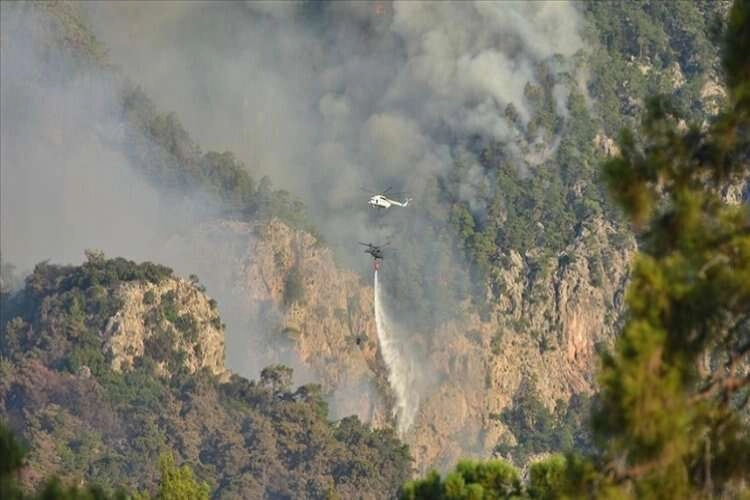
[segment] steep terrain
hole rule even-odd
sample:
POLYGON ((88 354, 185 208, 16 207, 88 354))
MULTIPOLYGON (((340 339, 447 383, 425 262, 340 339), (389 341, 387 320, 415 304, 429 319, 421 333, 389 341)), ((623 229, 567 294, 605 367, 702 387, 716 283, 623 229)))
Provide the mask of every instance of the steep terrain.
POLYGON ((54 473, 66 481, 88 480, 107 486, 124 486, 129 490, 155 487, 159 454, 171 449, 179 462, 190 463, 200 478, 209 482, 215 498, 321 498, 328 494, 376 499, 392 497, 411 471, 409 453, 390 430, 373 431, 354 416, 331 423, 319 385, 309 384, 293 389, 291 368, 274 365, 263 370, 257 383, 225 371, 222 363, 224 346, 223 327, 212 302, 197 285, 174 277, 170 269, 148 263, 140 264, 91 253, 83 267, 37 266, 19 293, 3 297, 0 343, 0 414, 28 444, 31 452, 23 480, 30 485, 54 473))
MULTIPOLYGON (((227 495, 241 484, 250 491, 303 491, 302 480, 283 474, 283 467, 298 467, 309 450, 305 423, 290 430, 285 416, 312 418, 327 444, 333 430, 310 413, 326 400, 335 419, 353 414, 379 428, 397 428, 393 393, 378 340, 370 278, 353 272, 314 234, 302 205, 285 191, 273 191, 268 177, 256 182, 246 165, 230 153, 202 152, 173 113, 161 115, 144 91, 107 70, 116 83, 105 124, 115 115, 117 131, 105 136, 137 172, 169 202, 196 197, 211 207, 197 225, 187 220, 176 235, 159 230, 158 261, 199 276, 221 311, 191 283, 171 277, 165 280, 131 279, 91 287, 87 284, 57 303, 58 295, 57 267, 40 267, 27 288, 20 322, 9 316, 3 383, 5 411, 39 450, 31 470, 121 478, 142 452, 151 457, 166 443, 227 495), (266 371, 260 386, 232 377, 221 361, 224 349, 231 372, 255 379, 268 364, 279 363, 293 367, 295 384, 320 383, 322 389, 289 390, 287 370, 266 371), (100 420, 112 425, 83 444, 73 437, 100 420), (79 403, 104 408, 103 413, 75 408, 79 403), (266 413, 247 417, 245 403, 266 413), (118 459, 105 459, 103 450, 117 449, 118 459), (128 406, 137 407, 138 419, 129 422, 128 406), (285 390, 267 392, 282 379, 285 390), (227 323, 226 350, 220 321, 227 323), (133 449, 122 444, 125 438, 136 440, 133 449), (303 399, 302 408, 284 404, 303 399)), ((633 124, 649 92, 670 93, 689 119, 704 120, 721 105, 723 92, 715 71, 715 51, 707 29, 722 4, 680 2, 671 9, 663 2, 596 2, 583 5, 590 51, 577 55, 567 105, 557 106, 558 84, 540 61, 535 81, 522 89, 531 114, 521 157, 510 157, 507 144, 481 140, 467 148, 478 158, 472 165, 457 164, 427 180, 411 212, 387 222, 400 239, 401 255, 385 264, 383 310, 392 316, 407 371, 413 374, 405 398, 416 410, 414 422, 404 433, 419 469, 450 466, 459 456, 503 454, 523 463, 530 455, 572 445, 557 434, 540 444, 525 446, 543 432, 517 422, 539 420, 534 412, 553 414, 558 424, 580 410, 577 399, 593 390, 597 346, 611 343, 622 308, 622 294, 634 241, 603 193, 597 167, 603 158, 616 153, 619 127, 633 124)), ((50 2, 22 7, 45 14, 40 30, 24 30, 22 22, 3 33, 4 59, 25 61, 28 38, 42 38, 31 80, 43 96, 61 80, 78 82, 110 65, 105 51, 66 2, 50 2)), ((80 141, 75 126, 71 138, 44 108, 42 116, 53 123, 35 150, 50 142, 62 153, 80 141)), ((345 477, 331 480, 346 494, 364 487, 352 465, 345 477)), ((316 493, 330 480, 326 463, 312 480, 316 493)), ((368 440, 391 439, 387 431, 372 434, 353 424, 368 440)), ((336 464, 356 459, 354 439, 336 464)), ((144 464, 138 471, 150 485, 151 471, 144 464)), ((158 203, 146 217, 169 211, 158 203)), ((726 194, 740 200, 742 188, 726 194)), ((335 223, 365 220, 356 216, 335 223)), ((369 478, 374 469, 361 464, 369 478)), ((102 216, 108 231, 113 222, 102 216)))
POLYGON ((111 368, 118 372, 132 367, 136 359, 143 356, 146 350, 155 347, 156 335, 163 335, 170 341, 159 347, 180 352, 184 358, 183 366, 192 374, 204 368, 214 375, 221 376, 228 375, 224 366, 224 339, 223 326, 216 310, 217 304, 184 280, 171 279, 157 285, 145 283, 126 283, 119 286, 115 293, 122 303, 122 307, 108 320, 103 333, 106 352, 112 357, 111 368))
POLYGON ((233 333, 227 361, 233 369, 252 377, 266 364, 278 362, 294 367, 298 381, 316 381, 330 394, 333 413, 340 416, 356 414, 362 419, 382 426, 386 421, 385 402, 387 395, 384 367, 379 358, 375 327, 372 290, 354 273, 336 266, 332 252, 306 231, 291 228, 277 218, 267 223, 248 223, 233 221, 218 221, 201 225, 186 233, 171 237, 162 252, 167 261, 188 265, 203 280, 210 292, 219 295, 222 315, 233 333))
MULTIPOLYGON (((499 419, 493 418, 511 405, 514 395, 525 379, 535 379, 539 398, 551 409, 559 399, 566 403, 572 395, 593 391, 597 344, 611 342, 622 305, 622 291, 634 242, 627 240, 622 250, 614 250, 610 240, 618 238, 615 227, 600 220, 581 227, 573 245, 531 268, 523 257, 513 250, 503 259, 503 292, 484 322, 468 304, 462 321, 450 321, 433 332, 408 332, 407 362, 422 376, 408 391, 419 411, 414 424, 405 435, 419 468, 447 466, 463 455, 490 456, 502 438, 514 440, 499 419)), ((244 314, 234 325, 255 329, 244 344, 237 339, 228 358, 238 360, 235 370, 261 359, 287 362, 322 383, 337 414, 355 414, 379 427, 387 423, 393 407, 393 395, 388 386, 384 362, 379 354, 374 318, 373 289, 353 273, 337 268, 331 251, 320 245, 312 235, 275 220, 261 226, 229 221, 207 224, 171 240, 164 252, 175 262, 187 255, 203 255, 203 259, 192 264, 210 290, 232 290, 233 302, 227 317, 244 314), (285 300, 293 274, 299 274, 299 288, 293 301, 285 300)))

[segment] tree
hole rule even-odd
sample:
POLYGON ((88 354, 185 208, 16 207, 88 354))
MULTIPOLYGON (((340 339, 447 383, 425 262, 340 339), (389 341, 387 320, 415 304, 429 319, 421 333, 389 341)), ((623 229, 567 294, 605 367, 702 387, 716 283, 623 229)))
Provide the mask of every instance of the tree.
POLYGON ((305 298, 305 292, 304 279, 299 265, 295 265, 290 269, 285 278, 283 298, 284 304, 288 306, 294 303, 303 303, 305 298))
POLYGON ((566 463, 564 457, 560 455, 554 455, 546 459, 532 464, 529 468, 529 477, 528 494, 530 498, 551 499, 560 497, 561 488, 564 484, 565 478, 566 463))
POLYGON ((46 500, 124 500, 128 497, 122 490, 112 494, 95 485, 89 485, 81 487, 64 485, 57 477, 49 477, 41 486, 36 494, 26 494, 18 485, 18 476, 24 464, 26 451, 18 442, 10 429, 6 426, 4 422, 0 421, 0 498, 7 500, 41 499, 46 500))
POLYGON ((426 499, 479 499, 509 498, 521 495, 522 489, 518 472, 508 463, 498 460, 492 460, 485 462, 469 460, 462 460, 457 465, 455 471, 449 473, 443 481, 437 472, 431 471, 425 479, 419 479, 405 483, 401 493, 401 498, 405 500, 426 499))
POLYGON ((667 100, 659 97, 649 103, 640 140, 630 131, 623 132, 620 157, 607 162, 603 170, 611 192, 640 235, 640 250, 635 260, 627 298, 629 313, 614 351, 603 358, 600 405, 594 416, 594 432, 603 451, 598 482, 626 494, 641 497, 731 496, 747 486, 745 482, 750 473, 750 429, 746 416, 750 379, 746 372, 750 350, 750 206, 725 203, 720 194, 732 184, 747 182, 750 153, 750 1, 737 0, 731 12, 723 51, 731 104, 707 129, 695 125, 682 132, 678 126, 680 118, 667 100))
MULTIPOLYGON (((156 500, 208 500, 210 491, 209 485, 204 482, 200 482, 194 478, 192 470, 186 465, 179 467, 175 464, 173 454, 163 454, 160 458, 160 480, 158 492, 153 498, 156 500)), ((136 500, 149 500, 148 494, 143 493, 135 496, 136 500)))
POLYGON ((16 484, 17 475, 23 464, 24 452, 22 448, 16 440, 11 432, 1 420, 0 422, 0 498, 20 498, 20 491, 16 484))
MULTIPOLYGON (((628 310, 620 336, 612 352, 604 354, 599 378, 600 390, 592 417, 599 453, 588 457, 571 454, 562 463, 557 457, 532 467, 528 494, 542 498, 733 498, 750 496, 750 426, 748 416, 750 388, 750 204, 733 205, 721 197, 730 187, 750 183, 750 1, 737 0, 731 11, 725 37, 723 60, 729 92, 728 108, 707 125, 680 126, 681 118, 667 98, 654 98, 648 103, 640 138, 625 130, 620 141, 621 155, 604 164, 604 175, 610 192, 637 231, 640 242, 627 293, 628 310)), ((449 480, 442 482, 436 473, 426 479, 405 485, 406 498, 445 498, 449 480)), ((467 482, 462 477, 450 480, 459 491, 468 491, 467 482)))
POLYGON ((288 392, 291 387, 292 383, 293 370, 286 366, 278 364, 267 367, 261 371, 260 380, 260 385, 271 389, 273 394, 279 394, 284 392, 288 392))

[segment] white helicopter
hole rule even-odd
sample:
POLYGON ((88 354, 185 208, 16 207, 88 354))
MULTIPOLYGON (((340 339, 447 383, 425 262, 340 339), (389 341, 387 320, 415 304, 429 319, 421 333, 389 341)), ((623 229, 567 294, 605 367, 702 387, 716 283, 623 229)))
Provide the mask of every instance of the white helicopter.
MULTIPOLYGON (((402 202, 389 198, 387 195, 391 190, 391 186, 387 189, 380 193, 372 195, 368 202, 368 206, 380 209, 386 209, 392 206, 407 207, 412 198, 407 198, 402 202)), ((372 193, 372 191, 362 188, 366 192, 372 193)))

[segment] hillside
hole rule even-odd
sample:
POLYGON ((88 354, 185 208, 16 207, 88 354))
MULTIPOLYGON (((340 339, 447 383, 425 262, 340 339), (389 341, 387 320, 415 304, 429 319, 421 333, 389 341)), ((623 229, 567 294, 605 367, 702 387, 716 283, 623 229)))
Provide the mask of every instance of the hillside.
MULTIPOLYGON (((579 236, 560 258, 549 258, 537 268, 526 267, 522 257, 514 252, 508 256, 503 297, 484 320, 467 304, 462 320, 447 322, 434 332, 412 332, 406 341, 420 347, 405 349, 406 360, 422 378, 413 379, 408 394, 419 410, 413 427, 403 436, 412 448, 418 469, 447 466, 464 455, 488 456, 502 440, 512 444, 527 435, 514 436, 499 415, 513 406, 515 395, 528 390, 528 380, 535 380, 532 396, 544 402, 544 406, 564 412, 571 397, 592 392, 597 343, 611 343, 622 306, 622 288, 628 272, 628 258, 635 243, 620 251, 604 251, 605 262, 594 259, 615 232, 611 226, 601 223, 581 228, 579 236)), ((262 357, 300 367, 311 380, 320 380, 336 415, 355 414, 379 427, 389 422, 394 396, 387 382, 387 369, 379 354, 372 301, 373 287, 335 265, 332 253, 303 231, 291 229, 279 220, 258 226, 228 222, 208 224, 171 240, 164 254, 177 263, 188 254, 204 256, 194 264, 196 272, 205 277, 208 289, 233 290, 231 310, 243 313, 232 321, 263 333, 235 341, 230 357, 251 360, 262 357), (299 290, 293 301, 285 300, 290 274, 300 275, 299 290)))
POLYGON ((158 456, 171 449, 179 462, 190 464, 199 478, 209 482, 215 498, 258 497, 283 498, 321 498, 330 491, 343 497, 385 498, 392 496, 411 471, 409 453, 390 430, 373 431, 353 416, 331 423, 319 385, 291 386, 292 370, 279 365, 264 369, 258 382, 252 382, 227 371, 223 366, 224 334, 215 303, 202 292, 199 285, 176 278, 168 268, 93 255, 79 267, 37 266, 19 293, 2 299, 3 331, 0 344, 0 413, 28 444, 31 452, 22 478, 31 485, 54 473, 66 481, 81 479, 111 487, 122 486, 131 491, 154 487, 158 478, 158 456))
MULTIPOLYGON (((323 495, 330 485, 345 498, 363 490, 387 497, 407 474, 408 459, 392 430, 402 424, 393 409, 402 403, 415 415, 400 438, 409 445, 417 470, 446 469, 462 456, 503 456, 522 466, 539 454, 592 445, 583 429, 597 369, 597 349, 612 345, 621 317, 635 237, 605 193, 597 165, 616 152, 615 141, 622 126, 635 126, 649 94, 665 92, 689 119, 706 123, 725 101, 712 32, 726 11, 727 2, 616 2, 556 6, 573 17, 580 48, 558 55, 547 31, 539 31, 537 45, 518 32, 498 46, 523 69, 516 99, 488 112, 512 132, 497 138, 490 128, 466 131, 412 111, 412 106, 466 118, 489 102, 483 85, 469 85, 467 102, 453 109, 446 100, 464 87, 428 91, 435 78, 417 82, 425 97, 399 93, 409 70, 424 68, 441 46, 421 42, 452 36, 453 18, 435 7, 435 31, 409 20, 409 1, 396 13, 389 2, 382 14, 326 3, 304 3, 301 15, 236 2, 212 10, 186 3, 172 13, 155 10, 158 31, 125 41, 154 58, 151 35, 175 43, 166 57, 121 63, 84 21, 87 3, 49 2, 3 5, 3 109, 4 167, 15 165, 22 181, 36 175, 49 184, 23 196, 18 222, 4 220, 3 253, 10 246, 16 259, 78 262, 84 244, 133 259, 163 262, 192 279, 180 280, 163 267, 93 259, 81 267, 38 266, 20 296, 4 296, 3 327, 3 412, 33 445, 29 482, 51 471, 105 482, 153 486, 157 452, 170 447, 223 497, 245 491, 272 496, 323 495), (363 238, 392 239, 399 252, 382 266, 383 300, 406 374, 404 401, 399 401, 378 341, 369 257, 351 249, 363 238), (366 215, 360 185, 397 185, 416 200, 408 211, 366 215), (243 34, 268 21, 289 43, 277 44, 266 26, 274 74, 266 79, 243 34), (296 65, 319 77, 310 101, 298 99, 296 65), (376 75, 367 70, 396 48, 407 53, 376 75), (86 281, 98 265, 115 273, 97 283, 86 281), (205 38, 184 35, 186 26, 204 29, 205 38), (322 141, 305 151, 307 133, 322 141), (163 94, 187 97, 177 106, 163 94)), ((486 74, 461 65, 449 82, 486 74)), ((726 194, 737 201, 750 196, 747 183, 726 194)), ((18 286, 3 262, 2 288, 18 286)), ((519 72, 507 71, 499 81, 518 84, 519 72)))
POLYGON ((220 291, 228 325, 236 330, 248 333, 231 340, 228 362, 238 370, 246 370, 263 362, 281 363, 294 367, 297 380, 319 382, 329 398, 333 413, 341 417, 356 413, 362 420, 381 426, 390 421, 387 410, 389 395, 384 366, 379 354, 373 309, 373 290, 355 273, 337 266, 333 253, 309 233, 289 226, 277 218, 265 223, 249 223, 225 220, 205 223, 167 240, 162 251, 164 258, 176 263, 189 261, 196 274, 203 277, 208 289, 220 291))

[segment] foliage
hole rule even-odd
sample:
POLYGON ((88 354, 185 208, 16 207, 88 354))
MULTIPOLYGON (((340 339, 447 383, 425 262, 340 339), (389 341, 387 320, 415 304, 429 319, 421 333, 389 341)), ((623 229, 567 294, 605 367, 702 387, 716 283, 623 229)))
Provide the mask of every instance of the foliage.
POLYGON ((174 113, 159 114, 150 98, 138 87, 126 85, 122 97, 123 115, 130 128, 129 143, 125 149, 134 165, 139 166, 150 180, 169 192, 184 192, 189 189, 204 192, 228 215, 242 218, 263 219, 277 217, 296 227, 305 228, 309 227, 303 203, 283 190, 273 190, 271 180, 266 176, 256 182, 245 165, 230 152, 210 152, 202 153, 183 127, 174 113))
POLYGON ((296 265, 290 269, 285 278, 284 283, 283 303, 288 306, 296 303, 304 304, 305 292, 304 280, 300 266, 296 265))
MULTIPOLYGON (((17 442, 14 435, 4 423, 0 420, 0 498, 11 500, 37 499, 54 500, 117 500, 131 498, 138 500, 147 500, 151 497, 146 493, 129 496, 122 489, 112 493, 97 485, 64 485, 58 477, 54 476, 47 478, 34 494, 27 494, 18 484, 18 477, 24 465, 25 452, 17 442)), ((176 467, 172 454, 164 454, 160 459, 160 479, 157 493, 153 498, 159 500, 189 499, 196 500, 209 499, 209 488, 207 484, 196 481, 189 466, 176 467)))
POLYGON ((552 499, 561 497, 562 489, 563 489, 566 476, 566 463, 564 457, 560 455, 554 455, 546 459, 533 463, 529 466, 528 495, 530 498, 541 499, 552 499))
MULTIPOLYGON (((202 483, 196 480, 191 469, 185 465, 181 467, 176 466, 172 454, 165 454, 160 457, 159 463, 160 473, 160 481, 157 493, 152 499, 157 500, 208 500, 210 491, 208 483, 202 483)), ((136 500, 148 500, 150 497, 146 494, 136 495, 136 500)))
POLYGON ((498 446, 496 451, 504 456, 510 456, 516 464, 525 464, 531 456, 546 452, 577 451, 586 451, 592 448, 591 439, 587 431, 588 424, 586 416, 590 410, 590 400, 584 395, 574 395, 568 404, 558 400, 554 413, 548 410, 540 400, 532 380, 525 380, 520 386, 510 406, 499 416, 516 438, 517 443, 514 447, 502 441, 498 446))
MULTIPOLYGON (((184 498, 183 486, 205 499, 204 481, 211 485, 213 498, 262 497, 321 498, 330 490, 342 498, 354 498, 365 490, 380 498, 393 497, 409 475, 411 460, 408 450, 390 429, 374 430, 353 417, 330 423, 324 394, 320 386, 312 384, 294 388, 292 369, 281 365, 264 368, 258 383, 235 376, 225 382, 207 372, 190 374, 180 369, 180 353, 174 350, 176 334, 169 323, 147 322, 145 354, 123 372, 111 371, 106 347, 99 333, 119 306, 114 289, 122 277, 140 276, 136 270, 112 266, 107 259, 92 255, 98 269, 121 269, 110 277, 91 279, 90 266, 64 267, 40 264, 19 293, 3 299, 2 310, 5 317, 0 336, 0 412, 29 443, 28 469, 33 477, 52 472, 60 478, 56 491, 68 491, 62 486, 81 479, 110 489, 118 487, 149 492, 159 498, 184 498), (159 457, 171 452, 175 462, 192 467, 194 477, 162 460, 162 483, 157 467, 159 457), (163 360, 168 368, 166 376, 158 367, 163 360)), ((175 326, 185 329, 202 328, 177 315, 175 326)), ((176 295, 165 302, 177 302, 176 295)))
POLYGON ((463 460, 457 464, 455 470, 442 479, 437 472, 431 471, 426 478, 410 481, 405 484, 399 497, 405 500, 428 499, 457 499, 475 500, 520 497, 522 492, 522 486, 518 473, 510 464, 497 460, 482 462, 463 460))
POLYGON ((725 187, 749 179, 748 162, 750 155, 750 100, 746 99, 750 88, 747 69, 750 64, 750 2, 739 0, 732 9, 725 48, 725 60, 731 99, 729 108, 705 130, 697 124, 682 132, 678 127, 679 113, 663 98, 651 101, 643 123, 644 139, 627 132, 622 137, 622 156, 605 164, 605 173, 613 194, 640 233, 641 249, 636 259, 627 299, 629 314, 614 352, 605 356, 600 381, 602 388, 601 405, 595 416, 595 432, 604 450, 607 478, 625 491, 640 496, 655 496, 667 491, 682 497, 697 491, 702 495, 730 495, 750 473, 750 429, 743 413, 750 393, 750 378, 742 371, 750 350, 750 214, 749 205, 729 205, 719 196, 725 187))
POLYGON ((41 360, 57 368, 64 368, 74 373, 85 365, 96 375, 105 369, 106 363, 100 332, 104 331, 108 320, 121 306, 121 300, 115 290, 120 283, 137 281, 158 284, 163 280, 172 277, 172 269, 148 262, 137 264, 122 258, 106 259, 100 251, 86 251, 87 260, 82 266, 60 266, 44 263, 38 264, 26 279, 26 285, 19 293, 3 298, 0 319, 4 334, 0 341, 0 353, 19 352, 30 349, 43 349, 41 360))
MULTIPOLYGON (((750 180, 750 1, 736 0, 730 15, 723 55, 730 95, 728 108, 704 127, 701 122, 682 129, 675 101, 659 97, 648 102, 641 137, 626 130, 620 142, 622 154, 604 165, 604 175, 611 193, 639 234, 640 246, 627 294, 628 314, 613 352, 604 354, 600 379, 601 391, 593 412, 593 429, 600 453, 587 456, 571 454, 564 461, 557 457, 531 467, 528 495, 543 498, 678 498, 746 497, 750 470, 750 433, 747 404, 750 399, 750 377, 747 373, 750 351, 750 206, 729 204, 720 197, 728 188, 750 180)), ((690 5, 664 6, 647 2, 639 4, 679 18, 690 5)), ((434 474, 419 483, 433 488, 419 498, 440 498, 439 479, 434 474)), ((531 422, 550 419, 532 400, 523 405, 534 412, 531 422)), ((639 52, 653 50, 648 41, 660 39, 644 32, 637 45, 639 52)), ((635 25, 646 28, 653 19, 641 18, 635 25)), ((604 9, 610 4, 591 4, 589 8, 604 9)), ((687 25, 688 38, 696 34, 687 25)))
MULTIPOLYGON (((576 226, 594 216, 605 216, 610 220, 621 221, 620 213, 606 195, 605 186, 595 167, 604 157, 595 147, 595 138, 599 132, 614 137, 623 126, 633 125, 646 97, 655 92, 671 92, 676 105, 691 119, 701 120, 707 117, 706 105, 700 94, 703 84, 714 75, 719 55, 709 29, 720 12, 717 3, 668 2, 638 1, 584 2, 585 38, 592 48, 584 64, 576 58, 569 73, 552 77, 546 63, 534 69, 538 85, 528 85, 525 92, 531 113, 528 129, 532 140, 536 133, 548 143, 558 141, 547 161, 528 169, 518 167, 525 162, 525 155, 509 153, 509 145, 478 140, 468 146, 480 165, 484 184, 474 188, 471 203, 459 194, 476 180, 475 162, 457 161, 453 169, 441 182, 440 201, 449 205, 448 219, 462 249, 471 263, 475 294, 482 298, 487 286, 497 295, 497 272, 503 268, 502 253, 514 248, 523 256, 528 249, 543 248, 550 256, 558 253, 576 238, 576 226), (565 116, 556 108, 553 87, 558 80, 565 82, 570 93, 565 116), (576 71, 587 71, 591 78, 584 90, 566 79, 576 71), (686 82, 678 86, 675 67, 686 82)), ((616 237, 611 245, 622 244, 616 237)))

